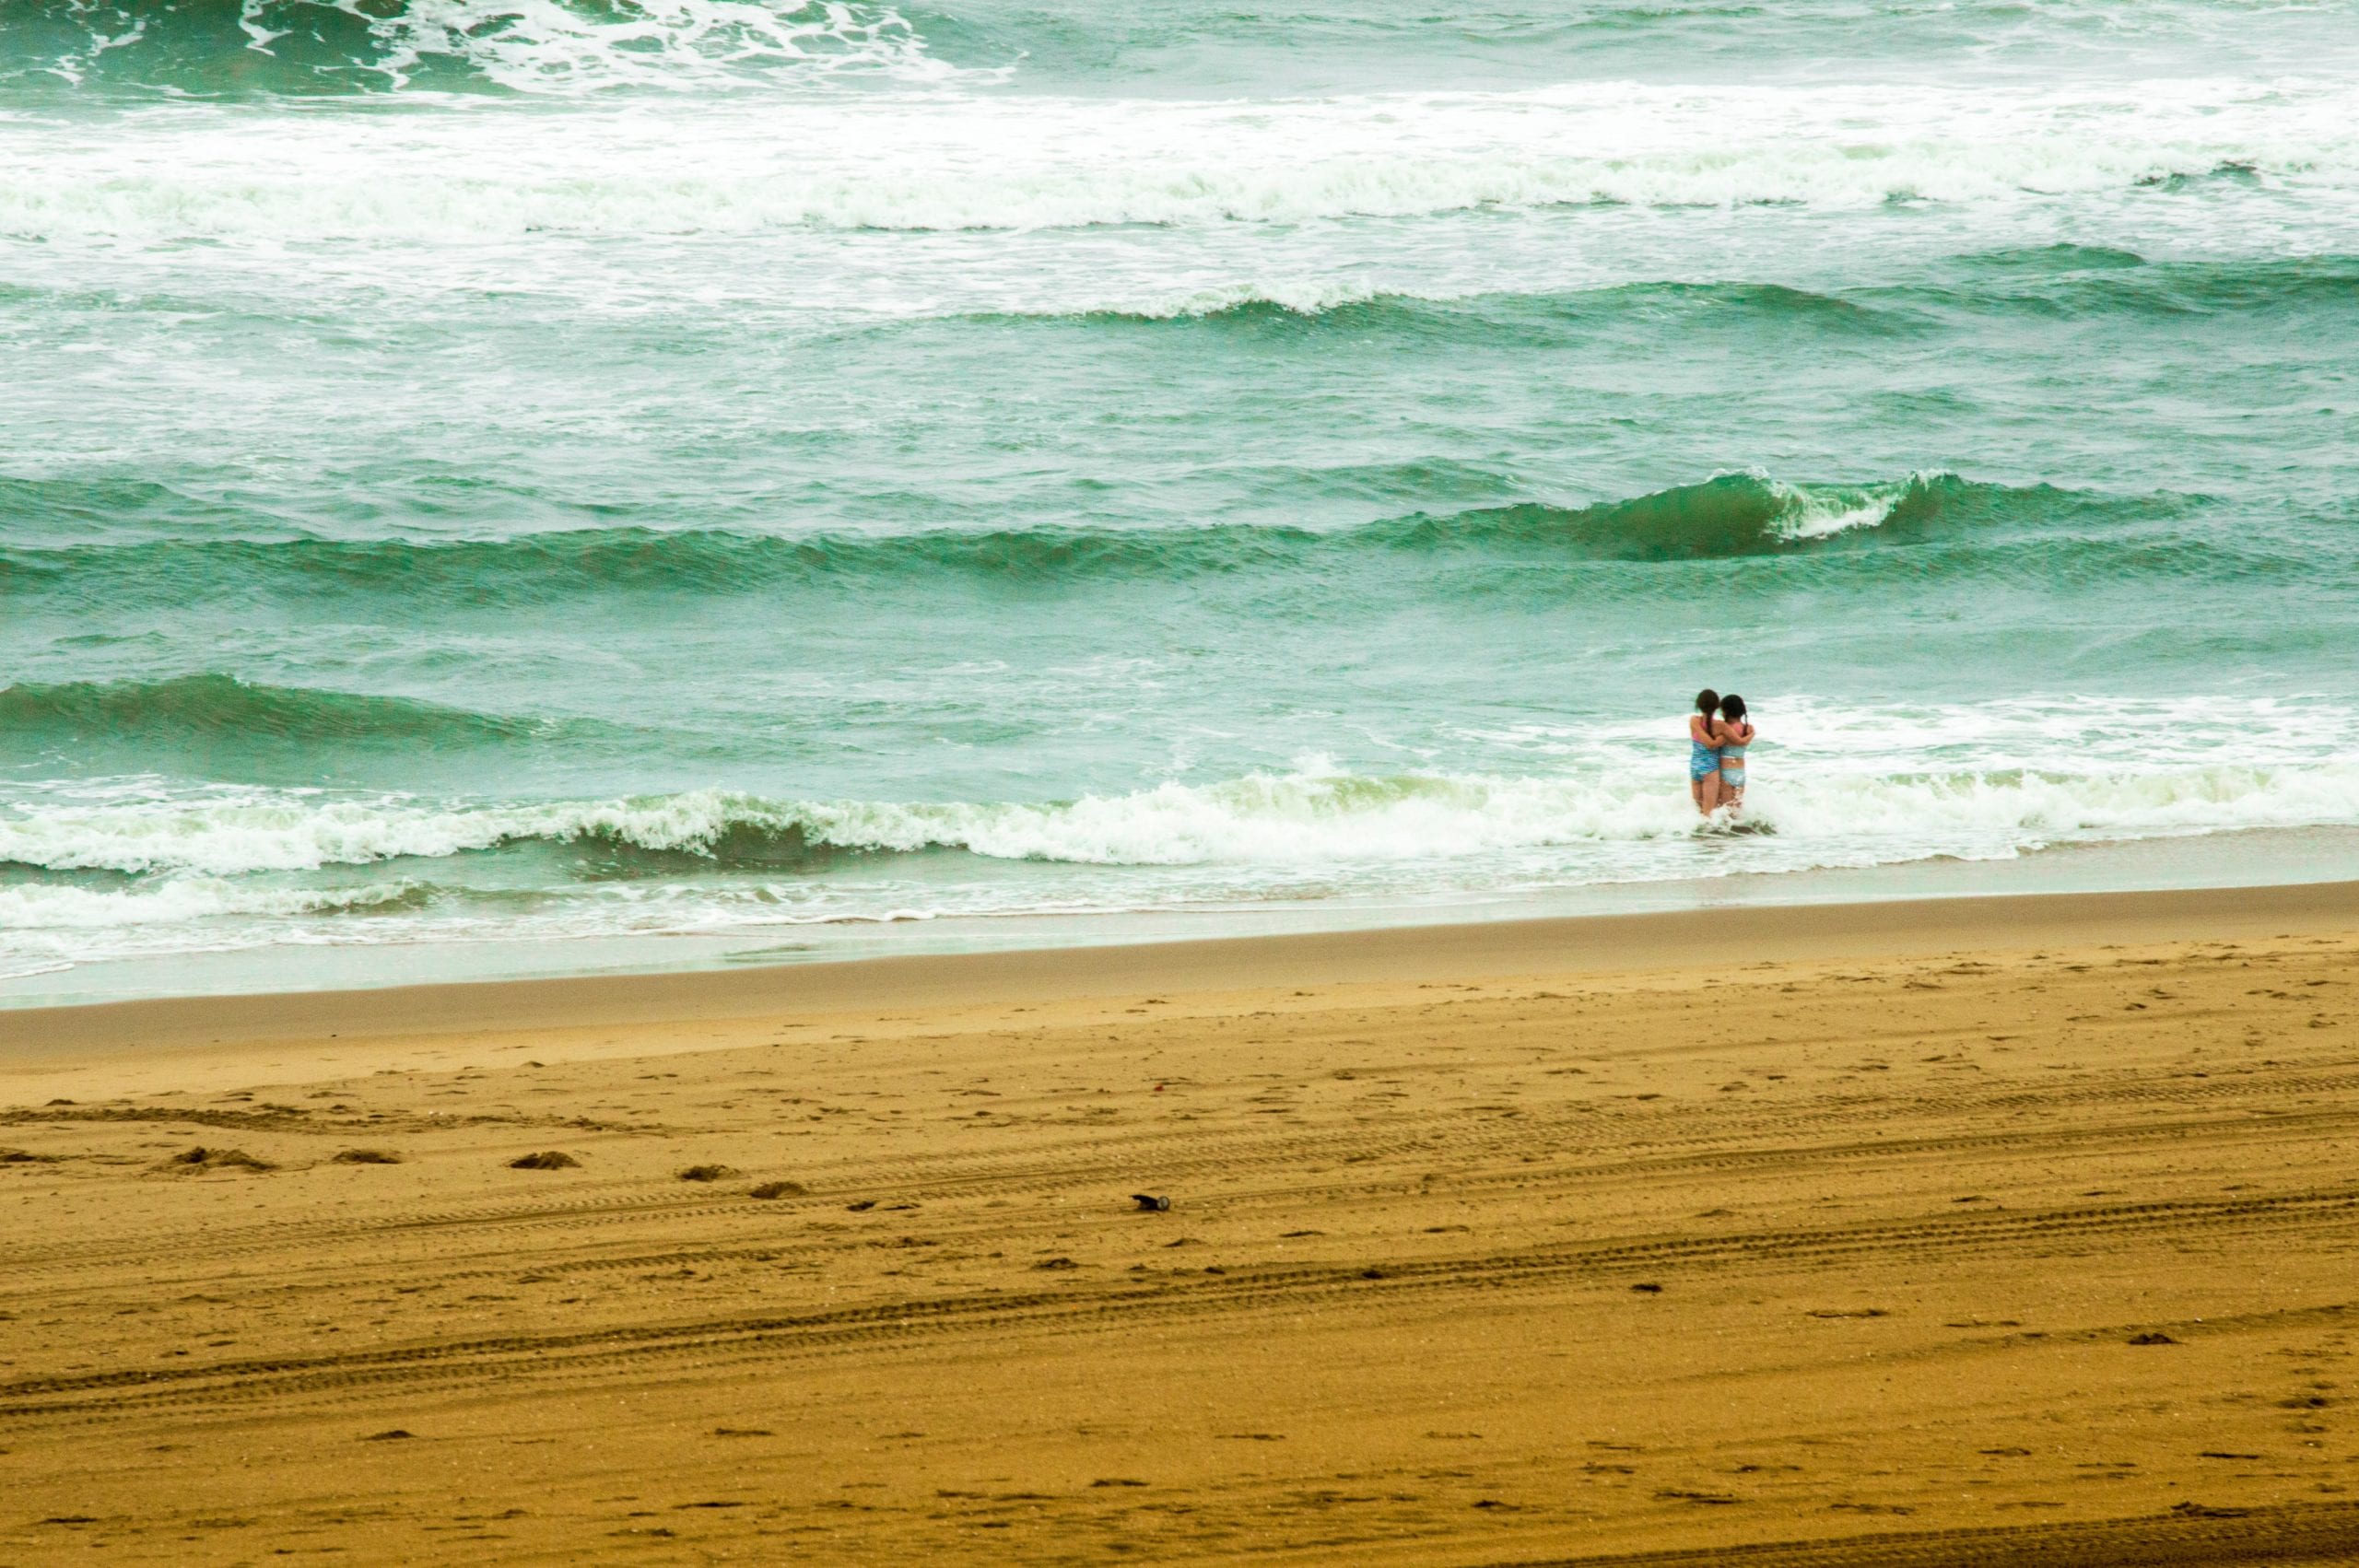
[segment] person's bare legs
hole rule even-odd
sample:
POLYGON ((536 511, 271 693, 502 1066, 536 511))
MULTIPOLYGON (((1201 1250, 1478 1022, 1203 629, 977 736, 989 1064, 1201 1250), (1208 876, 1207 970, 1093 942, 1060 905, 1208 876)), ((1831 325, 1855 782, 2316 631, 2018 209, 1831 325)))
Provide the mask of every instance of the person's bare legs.
POLYGON ((1718 809, 1721 774, 1716 769, 1701 778, 1691 781, 1691 795, 1701 815, 1708 818, 1718 809))

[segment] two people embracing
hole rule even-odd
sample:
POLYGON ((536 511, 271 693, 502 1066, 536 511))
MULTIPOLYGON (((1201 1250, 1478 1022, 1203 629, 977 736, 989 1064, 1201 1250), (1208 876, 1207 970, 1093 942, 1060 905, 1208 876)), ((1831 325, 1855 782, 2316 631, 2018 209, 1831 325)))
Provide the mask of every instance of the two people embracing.
POLYGON ((1708 818, 1725 807, 1732 817, 1742 813, 1746 779, 1745 755, 1756 736, 1743 698, 1735 694, 1723 696, 1708 687, 1696 696, 1695 711, 1689 715, 1691 793, 1700 814, 1708 818))

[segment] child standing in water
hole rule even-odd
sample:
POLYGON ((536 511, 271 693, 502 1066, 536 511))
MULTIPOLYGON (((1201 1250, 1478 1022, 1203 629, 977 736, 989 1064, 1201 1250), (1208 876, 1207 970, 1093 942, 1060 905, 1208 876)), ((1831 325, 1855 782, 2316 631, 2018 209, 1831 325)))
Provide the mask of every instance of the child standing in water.
POLYGON ((1755 737, 1755 729, 1749 721, 1744 699, 1731 693, 1719 701, 1719 721, 1710 726, 1719 743, 1719 782, 1718 803, 1728 808, 1732 817, 1742 813, 1746 779, 1745 751, 1755 737))
POLYGON ((1720 735, 1714 716, 1721 699, 1716 692, 1708 688, 1696 695, 1696 710, 1687 718, 1691 743, 1690 776, 1692 796, 1702 816, 1708 817, 1718 806, 1721 778, 1720 735))

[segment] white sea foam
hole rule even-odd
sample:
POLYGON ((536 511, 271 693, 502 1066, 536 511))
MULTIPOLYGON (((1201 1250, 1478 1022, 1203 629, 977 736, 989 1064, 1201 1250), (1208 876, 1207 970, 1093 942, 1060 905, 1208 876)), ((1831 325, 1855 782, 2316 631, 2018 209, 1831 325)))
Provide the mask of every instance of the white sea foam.
POLYGON ((412 884, 398 883, 341 892, 245 887, 225 878, 194 877, 162 881, 150 887, 122 891, 35 884, 0 887, 0 930, 98 930, 127 926, 182 925, 229 917, 337 916, 403 905, 414 897, 412 884))
MULTIPOLYGON (((460 63, 501 87, 521 92, 570 94, 618 87, 701 89, 769 80, 750 71, 787 67, 803 79, 849 71, 923 82, 945 81, 959 73, 928 53, 915 29, 890 7, 827 0, 640 0, 629 6, 583 7, 552 0, 411 0, 390 11, 355 0, 305 0, 311 7, 337 9, 367 21, 381 50, 368 71, 398 88, 435 63, 460 63)), ((264 11, 264 0, 243 0, 249 19, 264 11)), ((283 1, 273 9, 298 14, 283 1)))
MULTIPOLYGON (((509 806, 438 805, 397 800, 248 802, 53 809, 0 821, 0 860, 48 869, 221 878, 403 860, 445 860, 510 843, 594 839, 650 850, 711 856, 745 833, 841 849, 900 853, 952 848, 992 859, 1096 866, 1285 868, 1439 862, 1504 851, 1681 838, 1696 827, 1687 802, 1653 774, 1373 777, 1313 767, 1203 784, 1179 783, 1056 803, 783 802, 712 790, 633 800, 509 806)), ((1880 860, 1939 852, 2003 853, 2066 838, 2130 837, 2236 828, 2359 823, 2359 767, 2186 766, 2068 774, 2048 770, 1947 769, 1896 776, 1770 764, 1753 794, 1752 815, 1777 830, 1779 858, 1800 868, 1822 851, 1874 848, 1880 860)))
POLYGON ((1894 509, 1909 491, 1909 483, 1854 488, 1774 484, 1774 488, 1789 508, 1773 526, 1778 537, 1790 541, 1825 538, 1858 529, 1876 527, 1890 520, 1894 509))
POLYGON ((1298 222, 1592 204, 1721 207, 1766 203, 1848 211, 1897 202, 2020 203, 2234 170, 2312 193, 2359 190, 2359 83, 2167 81, 2037 89, 1696 88, 1604 83, 1517 93, 1398 95, 1250 103, 1000 97, 955 92, 571 110, 561 130, 532 105, 354 120, 206 105, 143 111, 135 133, 94 137, 78 125, 24 132, 0 178, 0 234, 60 241, 485 241, 536 235, 685 236, 798 228, 945 230, 1298 222))
MULTIPOLYGON (((342 13, 367 29, 370 41, 365 53, 348 61, 296 67, 319 86, 402 90, 422 78, 440 83, 454 70, 469 86, 480 82, 534 97, 578 97, 614 88, 664 89, 678 92, 816 84, 839 76, 931 84, 965 77, 998 79, 1003 71, 964 72, 930 53, 918 31, 891 6, 853 0, 637 0, 616 6, 568 4, 566 0, 403 0, 391 6, 368 0, 239 0, 236 21, 251 55, 278 55, 292 34, 311 35, 342 13)), ((87 40, 42 64, 47 73, 79 85, 114 51, 170 48, 149 41, 151 17, 126 5, 85 4, 80 12, 87 40)), ((173 17, 153 31, 162 35, 194 19, 173 17)))

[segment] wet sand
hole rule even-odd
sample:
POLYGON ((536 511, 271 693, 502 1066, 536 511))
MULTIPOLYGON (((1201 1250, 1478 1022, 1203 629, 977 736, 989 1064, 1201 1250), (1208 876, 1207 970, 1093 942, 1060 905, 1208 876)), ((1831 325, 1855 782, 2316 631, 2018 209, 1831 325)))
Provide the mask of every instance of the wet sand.
POLYGON ((506 1562, 2073 1563, 2359 1562, 2359 890, 2343 886, 1768 909, 675 976, 167 1002, 0 1015, 0 1562, 506 1562))

